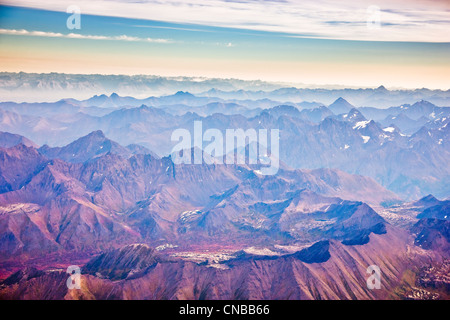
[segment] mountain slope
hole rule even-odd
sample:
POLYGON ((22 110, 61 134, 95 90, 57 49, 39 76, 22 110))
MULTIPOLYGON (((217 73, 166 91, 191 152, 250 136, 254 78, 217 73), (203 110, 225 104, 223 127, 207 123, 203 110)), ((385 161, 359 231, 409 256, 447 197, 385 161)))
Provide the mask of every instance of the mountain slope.
POLYGON ((332 111, 333 113, 339 115, 337 114, 347 113, 352 109, 355 107, 352 105, 342 97, 339 97, 338 99, 328 106, 328 109, 332 111))
POLYGON ((35 143, 28 139, 22 136, 16 134, 12 134, 7 132, 1 132, 0 130, 0 147, 3 148, 9 148, 15 146, 19 144, 22 144, 28 147, 33 147, 37 148, 38 147, 35 143))
MULTIPOLYGON (((403 234, 389 229, 386 235, 375 235, 369 245, 347 246, 335 241, 318 243, 296 253, 276 256, 233 258, 213 267, 203 264, 172 258, 168 262, 160 261, 135 277, 114 282, 87 274, 82 275, 82 290, 56 290, 50 286, 59 273, 46 273, 30 279, 14 280, 16 286, 0 289, 0 296, 4 299, 17 296, 17 291, 21 291, 24 297, 41 298, 43 294, 54 299, 231 299, 379 299, 387 298, 398 285, 405 270, 428 258, 421 249, 408 250, 407 237, 403 234), (367 275, 366 270, 369 265, 378 265, 382 271, 382 290, 368 290, 366 283, 367 275), (38 285, 43 289, 39 293, 35 290, 38 285)), ((141 250, 131 250, 127 247, 110 253, 117 257, 123 252, 128 252, 124 261, 143 261, 149 257, 148 252, 141 250)), ((134 265, 123 265, 122 260, 111 260, 115 263, 111 267, 117 267, 127 275, 134 270, 134 265)), ((103 259, 101 255, 87 264, 92 265, 103 259)))
POLYGON ((75 163, 84 162, 108 153, 113 153, 125 157, 130 157, 131 152, 117 143, 106 138, 102 131, 98 130, 91 133, 86 136, 82 137, 70 144, 64 147, 51 148, 47 146, 44 146, 39 149, 39 152, 49 159, 54 159, 56 158, 75 163))

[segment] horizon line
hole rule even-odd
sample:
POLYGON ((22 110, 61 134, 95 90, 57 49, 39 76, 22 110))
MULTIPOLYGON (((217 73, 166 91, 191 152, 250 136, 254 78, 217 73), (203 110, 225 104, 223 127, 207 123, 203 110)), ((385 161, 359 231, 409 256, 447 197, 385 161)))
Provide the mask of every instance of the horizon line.
MULTIPOLYGON (((272 85, 283 86, 278 89, 294 88, 297 89, 307 89, 312 90, 316 89, 337 90, 343 90, 347 89, 351 90, 364 89, 371 89, 375 90, 381 88, 383 88, 389 91, 411 91, 420 90, 441 91, 443 92, 450 91, 450 88, 444 89, 440 88, 420 87, 409 87, 387 86, 383 84, 372 86, 361 86, 341 84, 326 84, 304 83, 263 80, 264 79, 248 79, 232 77, 221 77, 199 76, 186 75, 168 76, 156 74, 152 74, 138 73, 134 74, 108 73, 72 73, 51 71, 47 72, 8 71, 0 71, 0 74, 21 74, 50 75, 54 74, 63 75, 88 76, 111 76, 134 77, 142 76, 146 77, 165 78, 167 79, 174 78, 202 79, 202 81, 213 80, 221 80, 251 82, 259 82, 272 85)), ((237 90, 252 91, 256 91, 256 90, 235 89, 237 90)), ((224 92, 234 92, 232 91, 228 91, 220 90, 224 92)), ((216 88, 212 87, 210 90, 216 88)), ((257 91, 264 91, 261 89, 257 91)))

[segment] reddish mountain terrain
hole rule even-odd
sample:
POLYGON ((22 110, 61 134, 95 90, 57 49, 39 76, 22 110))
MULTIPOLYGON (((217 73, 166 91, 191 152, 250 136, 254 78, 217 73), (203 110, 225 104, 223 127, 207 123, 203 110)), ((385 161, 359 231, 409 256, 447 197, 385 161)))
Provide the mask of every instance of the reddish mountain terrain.
MULTIPOLYGON (((21 143, 0 150, 0 265, 3 281, 0 285, 0 298, 43 299, 355 299, 387 298, 401 283, 403 272, 421 266, 424 261, 437 261, 448 255, 448 250, 434 250, 445 241, 444 235, 448 227, 424 222, 416 227, 432 241, 443 238, 433 246, 420 246, 413 233, 391 221, 386 212, 380 215, 374 208, 381 208, 381 203, 397 203, 401 200, 371 179, 332 169, 301 170, 281 169, 276 176, 262 176, 249 165, 175 165, 169 157, 160 158, 150 154, 134 153, 105 137, 102 132, 96 131, 64 147, 57 148, 26 146, 21 143), (82 290, 67 290, 65 267, 74 264, 82 266, 82 290), (377 291, 366 289, 367 266, 378 265, 383 271, 383 290, 377 291)), ((435 206, 447 204, 425 198, 420 203, 434 202, 428 205, 415 204, 415 219, 425 218, 448 219, 435 214, 435 206)))
POLYGON ((62 269, 44 272, 33 269, 18 272, 7 279, 0 290, 0 298, 5 299, 17 298, 26 299, 224 299, 381 299, 392 298, 392 294, 401 286, 401 279, 405 271, 432 257, 425 250, 414 249, 407 245, 406 233, 399 233, 390 229, 385 235, 374 235, 369 243, 365 245, 348 246, 334 240, 318 242, 310 247, 291 253, 272 252, 270 255, 250 254, 243 255, 238 252, 226 260, 197 262, 156 251, 143 244, 129 246, 111 251, 94 258, 82 268, 81 290, 68 290, 65 284, 67 276, 62 269), (382 271, 382 287, 379 291, 367 289, 366 281, 368 276, 366 270, 368 265, 378 265, 382 271))

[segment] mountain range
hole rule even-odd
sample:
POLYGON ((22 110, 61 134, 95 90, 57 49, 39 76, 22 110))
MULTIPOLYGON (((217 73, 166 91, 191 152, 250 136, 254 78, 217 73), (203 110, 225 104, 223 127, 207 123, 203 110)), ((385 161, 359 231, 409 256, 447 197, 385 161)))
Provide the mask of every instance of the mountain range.
POLYGON ((241 234, 252 234, 256 237, 298 238, 306 231, 305 227, 319 218, 329 234, 341 239, 353 237, 351 217, 364 212, 368 219, 367 226, 355 232, 371 232, 372 227, 382 222, 368 206, 359 200, 376 205, 382 202, 400 201, 397 195, 388 191, 369 178, 351 175, 338 170, 327 169, 305 170, 280 170, 277 176, 262 176, 248 166, 228 165, 175 165, 169 157, 160 158, 147 154, 133 154, 126 148, 106 138, 101 131, 96 131, 62 148, 28 147, 21 143, 9 148, 1 148, 1 179, 3 188, 0 197, 4 222, 2 249, 3 256, 19 253, 33 254, 37 239, 41 239, 40 248, 47 251, 78 248, 88 249, 116 242, 149 239, 178 239, 189 238, 191 242, 201 242, 202 238, 208 239, 213 234, 217 240, 237 239, 241 234), (82 244, 73 236, 82 230, 89 231, 89 238, 84 239, 82 244), (307 213, 317 212, 317 216, 303 216, 302 212, 307 213), (343 222, 350 230, 342 229, 343 222), (342 196, 349 200, 341 200, 337 195, 342 196), (29 230, 25 235, 22 228, 29 230), (338 214, 341 218, 334 221, 338 214))
POLYGON ((0 72, 0 100, 5 101, 48 101, 49 97, 61 99, 69 97, 80 99, 86 99, 90 95, 98 95, 100 99, 104 98, 98 91, 109 95, 115 92, 122 96, 137 96, 141 99, 151 96, 160 96, 169 95, 178 91, 187 91, 199 96, 219 98, 225 100, 234 100, 259 101, 259 105, 263 104, 266 99, 284 102, 302 103, 305 107, 311 102, 329 104, 341 97, 352 102, 354 105, 384 108, 391 105, 410 104, 420 100, 426 100, 436 104, 450 106, 450 90, 431 90, 426 88, 416 89, 405 89, 397 88, 387 89, 382 85, 376 88, 349 88, 333 86, 318 86, 302 84, 274 83, 255 80, 254 81, 234 79, 220 79, 196 77, 166 77, 146 75, 119 75, 43 73, 24 73, 0 72))
POLYGON ((280 299, 368 299, 388 297, 390 291, 403 285, 398 280, 403 271, 439 254, 447 257, 450 240, 448 233, 448 201, 440 201, 430 195, 416 202, 401 204, 400 198, 371 179, 333 169, 297 170, 281 168, 276 176, 261 176, 248 165, 175 165, 169 157, 155 157, 150 154, 136 154, 105 137, 102 131, 95 131, 66 146, 58 148, 26 146, 16 136, 16 144, 0 148, 0 167, 2 186, 0 197, 0 248, 2 269, 11 275, 0 285, 0 297, 13 298, 21 290, 21 298, 36 298, 37 285, 53 299, 113 298, 118 299, 200 299, 204 298, 257 299, 275 298, 280 299), (80 252, 87 260, 83 272, 84 290, 74 293, 60 286, 46 289, 64 276, 64 272, 38 271, 50 266, 39 259, 42 255, 70 257, 80 252), (375 293, 361 287, 364 276, 363 265, 374 262, 387 269, 385 290, 375 293), (418 222, 406 229, 390 221, 390 217, 379 211, 382 203, 396 203, 392 210, 401 206, 418 222), (133 293, 127 288, 137 285, 158 287, 160 291, 137 291, 133 293), (23 257, 32 258, 30 266, 11 274, 23 257), (256 276, 261 268, 279 275, 271 278, 256 276), (177 275, 193 272, 188 283, 180 282, 177 275), (171 281, 160 283, 161 274, 171 275, 171 281), (359 274, 349 275, 349 268, 357 267, 359 274), (228 284, 225 279, 234 276, 237 282, 228 284), (297 279, 298 286, 288 286, 292 278, 297 279), (209 288, 221 286, 221 295, 209 288), (108 285, 107 279, 120 280, 115 284, 108 285), (308 279, 310 273, 315 274, 312 284, 308 279), (202 288, 188 293, 187 288, 202 288), (326 286, 317 277, 329 281, 326 286), (344 273, 339 277, 334 268, 344 273), (206 278, 193 276, 202 273, 206 278), (271 291, 265 288, 267 280, 271 291))
POLYGON ((97 92, 93 97, 85 98, 69 95, 55 102, 0 102, 0 299, 375 299, 450 299, 450 227, 450 165, 448 91, 431 90, 345 89, 301 89, 255 81, 149 77, 13 74, 3 72, 0 76, 0 91, 33 93, 40 89, 44 95, 54 84, 54 97, 69 91, 97 92), (203 135, 210 128, 226 137, 227 130, 256 130, 259 140, 247 139, 222 153, 212 153, 206 146, 208 139, 203 135), (81 269, 81 289, 73 290, 67 287, 67 267, 76 265, 81 269), (190 134, 191 144, 175 152, 171 134, 177 129, 190 134), (381 269, 381 289, 371 290, 367 284, 370 265, 381 269), (279 129, 279 154, 271 150, 260 134, 279 129), (261 169, 276 158, 278 165, 275 173, 266 176, 261 169), (139 92, 139 97, 109 93, 113 90, 139 92), (201 162, 179 162, 186 153, 201 162), (259 162, 250 163, 251 152, 259 152, 259 162), (201 127, 202 143, 198 144, 198 123, 201 127), (149 97, 151 90, 160 91, 159 95, 149 97), (229 156, 234 162, 222 161, 229 156), (18 82, 28 86, 21 89, 18 82))
POLYGON ((101 98, 95 97, 88 103, 73 100, 54 103, 32 104, 0 103, 0 130, 28 137, 43 148, 61 147, 94 131, 100 130, 123 146, 131 145, 144 147, 147 153, 151 150, 155 155, 166 156, 170 155, 175 144, 171 139, 172 131, 182 128, 190 131, 193 137, 193 121, 201 121, 204 129, 214 128, 224 132, 228 129, 280 129, 280 160, 289 167, 302 169, 335 168, 354 174, 359 174, 373 178, 383 186, 407 199, 416 199, 431 193, 445 198, 450 191, 446 182, 450 175, 447 164, 449 156, 448 140, 450 115, 450 108, 436 106, 426 101, 386 109, 356 108, 341 97, 328 107, 323 106, 301 109, 292 105, 280 105, 266 109, 259 108, 255 109, 234 103, 212 102, 212 98, 199 98, 183 91, 174 95, 153 99, 154 106, 141 105, 137 107, 131 105, 119 108, 109 102, 105 108, 105 101, 130 101, 135 98, 114 96, 101 98), (175 103, 170 106, 163 103, 175 103))

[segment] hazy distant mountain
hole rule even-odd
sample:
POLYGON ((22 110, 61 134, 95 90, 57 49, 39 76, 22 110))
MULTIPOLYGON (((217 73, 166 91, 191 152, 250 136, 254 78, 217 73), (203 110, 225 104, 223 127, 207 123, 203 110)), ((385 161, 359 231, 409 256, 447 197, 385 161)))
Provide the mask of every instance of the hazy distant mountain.
POLYGON ((375 107, 384 109, 394 105, 407 104, 412 104, 419 100, 425 100, 440 106, 450 106, 450 91, 422 89, 410 90, 388 90, 381 85, 379 88, 373 89, 369 88, 363 89, 330 89, 320 88, 316 89, 310 88, 280 88, 272 91, 242 90, 229 91, 213 90, 200 94, 206 96, 213 96, 225 99, 270 99, 276 101, 288 101, 299 104, 303 102, 314 101, 328 105, 340 98, 351 101, 353 105, 360 107, 364 106, 375 107))
POLYGON ((195 93, 203 92, 215 88, 222 90, 252 89, 257 88, 264 90, 273 90, 280 87, 279 85, 261 81, 247 81, 235 79, 194 78, 190 77, 165 77, 146 75, 129 76, 125 75, 99 75, 47 73, 43 74, 29 73, 18 73, 0 72, 0 96, 3 101, 48 101, 48 96, 55 100, 70 97, 78 99, 85 99, 91 96, 105 93, 109 95, 116 93, 122 96, 138 96, 143 99, 152 96, 170 95, 178 91, 187 91, 195 93))
POLYGON ((325 105, 321 104, 323 103, 317 102, 312 101, 314 102, 302 101, 304 102, 297 103, 296 105, 301 108, 304 109, 310 109, 319 107, 323 107, 325 105))
MULTIPOLYGON (((136 107, 122 107, 102 116, 94 116, 77 111, 71 116, 54 117, 55 111, 50 112, 51 117, 23 115, 10 111, 0 111, 0 130, 31 137, 38 145, 63 146, 93 131, 101 130, 109 137, 122 145, 138 144, 162 156, 170 154, 175 143, 170 139, 174 129, 183 128, 189 130, 193 136, 193 121, 202 121, 203 130, 214 128, 224 132, 228 129, 280 129, 280 160, 292 168, 338 168, 347 172, 365 175, 373 178, 391 190, 410 199, 418 198, 430 193, 443 197, 450 192, 446 179, 450 176, 446 163, 449 155, 448 140, 450 116, 446 114, 448 108, 440 108, 422 101, 412 106, 395 107, 386 110, 361 108, 350 108, 348 112, 336 115, 325 106, 301 110, 291 105, 281 105, 261 111, 227 103, 212 103, 191 108, 205 115, 189 112, 173 112, 180 106, 180 110, 190 110, 184 105, 172 105, 172 107, 151 107, 143 105, 136 107), (391 114, 398 112, 397 116, 392 116, 377 122, 366 116, 381 111, 391 114), (403 131, 405 127, 411 128, 423 122, 427 122, 417 132, 403 131), (407 114, 414 115, 419 120, 412 120, 407 114), (396 122, 394 117, 406 120, 396 122)), ((194 99, 191 94, 179 93, 182 99, 194 99)), ((343 100, 339 100, 336 105, 343 105, 346 110, 351 107, 343 100)), ((53 108, 57 109, 60 104, 56 104, 53 108)), ((74 152, 66 154, 69 158, 74 152)), ((51 108, 50 103, 45 108, 51 108)))
POLYGON ((329 108, 334 114, 338 114, 347 113, 352 109, 355 107, 352 105, 344 99, 340 97, 338 99, 328 106, 328 110, 329 108))
POLYGON ((417 120, 413 120, 403 113, 401 113, 396 116, 391 115, 387 117, 383 120, 379 122, 386 126, 394 125, 401 129, 400 130, 406 134, 411 134, 419 130, 422 126, 426 125, 429 120, 423 116, 417 120))
POLYGON ((28 147, 33 147, 37 148, 38 147, 35 143, 28 139, 22 136, 16 134, 12 134, 7 132, 1 132, 0 130, 0 147, 5 148, 9 148, 15 146, 19 144, 22 144, 28 147))
POLYGON ((131 144, 125 147, 133 154, 139 154, 146 155, 146 154, 150 155, 155 158, 159 158, 159 156, 155 153, 153 152, 149 149, 143 146, 136 144, 131 144))
POLYGON ((302 116, 300 112, 296 107, 288 105, 281 105, 268 109, 267 112, 271 117, 278 118, 281 116, 285 116, 294 117, 300 118, 302 116))
POLYGON ((116 75, 83 75, 50 73, 44 74, 16 73, 0 72, 0 97, 2 101, 48 101, 49 97, 55 100, 63 99, 70 97, 83 100, 95 95, 103 99, 102 94, 110 95, 115 93, 121 96, 134 96, 143 99, 153 96, 171 95, 179 91, 188 92, 206 97, 220 98, 226 100, 262 100, 267 99, 279 102, 265 107, 272 107, 286 102, 299 103, 306 101, 315 101, 328 105, 340 97, 350 101, 356 106, 365 106, 385 108, 389 106, 415 102, 419 100, 425 100, 441 106, 450 106, 450 91, 422 89, 410 90, 389 90, 382 86, 372 89, 349 89, 303 88, 285 87, 281 85, 260 81, 246 81, 234 79, 193 78, 185 77, 165 77, 138 75, 134 76, 116 75))
MULTIPOLYGON (((4 102, 0 102, 0 107, 2 110, 14 112, 26 116, 39 116, 51 118, 55 117, 59 118, 68 115, 73 115, 79 113, 88 114, 94 116, 102 116, 112 111, 112 109, 104 108, 96 106, 84 106, 84 103, 73 99, 66 99, 48 103, 26 103, 4 102)), ((114 104, 109 107, 113 108, 114 104)))
POLYGON ((338 119, 342 121, 347 121, 352 123, 355 124, 359 122, 362 122, 367 120, 358 109, 354 108, 352 108, 352 109, 347 112, 349 113, 344 113, 337 116, 337 120, 338 119))
POLYGON ((310 109, 306 109, 301 111, 302 117, 303 118, 315 123, 319 123, 329 116, 333 116, 335 114, 325 106, 321 106, 314 108, 310 109))
POLYGON ((132 154, 129 150, 106 138, 102 131, 98 130, 89 134, 90 135, 85 136, 64 147, 49 148, 51 147, 45 145, 39 148, 39 152, 46 157, 50 159, 56 158, 75 163, 80 162, 84 162, 108 153, 112 153, 127 158, 132 154))
POLYGON ((401 116, 405 116, 410 119, 417 121, 421 118, 425 118, 431 120, 438 118, 443 117, 450 115, 450 107, 439 107, 427 101, 421 100, 411 105, 409 104, 404 104, 400 106, 396 107, 390 107, 386 109, 379 109, 371 107, 362 107, 358 109, 366 118, 373 119, 377 121, 382 120, 389 116, 394 117, 401 116))

